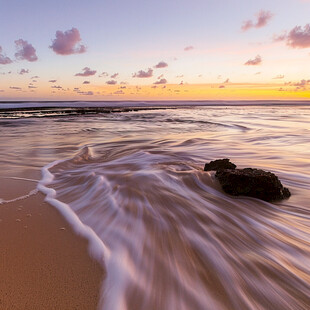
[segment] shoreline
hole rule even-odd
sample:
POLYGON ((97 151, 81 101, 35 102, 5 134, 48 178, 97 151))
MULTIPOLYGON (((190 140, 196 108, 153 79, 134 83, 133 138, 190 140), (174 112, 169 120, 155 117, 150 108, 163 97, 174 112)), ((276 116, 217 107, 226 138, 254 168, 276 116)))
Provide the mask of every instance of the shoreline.
POLYGON ((100 264, 89 256, 88 249, 88 241, 74 232, 70 225, 56 209, 44 201, 44 195, 39 192, 24 199, 0 204, 0 268, 1 272, 0 291, 0 308, 6 309, 97 309, 99 302, 101 285, 105 274, 100 264))

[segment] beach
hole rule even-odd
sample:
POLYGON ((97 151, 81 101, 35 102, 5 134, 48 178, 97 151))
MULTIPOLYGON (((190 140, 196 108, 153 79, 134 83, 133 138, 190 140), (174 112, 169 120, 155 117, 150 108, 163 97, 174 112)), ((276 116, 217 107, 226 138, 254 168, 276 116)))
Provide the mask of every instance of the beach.
POLYGON ((264 106, 185 106, 169 108, 117 110, 113 113, 97 112, 59 115, 51 112, 20 113, 0 115, 0 236, 1 258, 0 309, 90 309, 113 310, 228 309, 307 309, 310 302, 310 267, 309 198, 310 174, 307 168, 310 163, 310 107, 304 104, 269 105, 267 101, 264 106), (253 167, 274 172, 293 195, 288 199, 271 203, 248 197, 231 197, 223 192, 213 173, 203 171, 204 164, 217 158, 229 158, 241 168, 253 167))
MULTIPOLYGON (((1 279, 0 288, 0 309, 96 309, 99 299, 99 288, 104 276, 104 270, 95 260, 90 258, 87 251, 88 241, 76 234, 55 208, 44 202, 44 197, 40 192, 29 197, 0 205, 0 245, 1 249, 0 260, 1 279)), ((24 192, 26 185, 22 181, 1 179, 1 197, 11 198, 13 193, 24 192), (5 189, 2 183, 5 182, 5 189)))

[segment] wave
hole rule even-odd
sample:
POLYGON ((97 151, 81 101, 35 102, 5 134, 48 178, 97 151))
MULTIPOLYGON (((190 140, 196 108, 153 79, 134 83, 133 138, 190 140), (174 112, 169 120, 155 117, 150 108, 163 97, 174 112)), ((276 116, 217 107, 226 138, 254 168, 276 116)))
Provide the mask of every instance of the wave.
MULTIPOLYGON (((202 309, 307 309, 310 303, 309 268, 310 264, 309 233, 309 213, 304 209, 300 210, 288 202, 273 204, 246 197, 234 198, 223 193, 212 173, 202 171, 198 164, 183 153, 169 150, 157 150, 140 145, 121 147, 111 151, 86 146, 72 158, 52 162, 42 169, 42 178, 37 188, 44 193, 48 202, 57 208, 74 228, 76 232, 88 238, 90 254, 98 260, 106 271, 107 277, 103 280, 99 308, 105 310, 202 309)), ((184 141, 185 145, 199 143, 199 139, 192 139, 184 141)), ((168 143, 164 140, 157 143, 168 143)))

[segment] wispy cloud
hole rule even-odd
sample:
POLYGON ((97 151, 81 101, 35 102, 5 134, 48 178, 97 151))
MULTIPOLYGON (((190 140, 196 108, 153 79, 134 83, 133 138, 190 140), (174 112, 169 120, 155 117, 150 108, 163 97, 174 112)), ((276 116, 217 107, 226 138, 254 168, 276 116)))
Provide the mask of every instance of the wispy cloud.
POLYGON ((56 80, 49 80, 48 82, 52 83, 56 83, 58 81, 56 80))
POLYGON ((160 68, 164 68, 169 66, 168 65, 166 62, 162 61, 159 62, 159 63, 154 66, 154 68, 158 68, 156 69, 160 68))
POLYGON ((23 89, 20 87, 15 86, 11 86, 8 88, 19 91, 23 89))
POLYGON ((52 45, 50 46, 49 46, 56 54, 63 55, 80 54, 86 52, 86 48, 85 45, 78 44, 81 42, 81 37, 78 29, 77 28, 73 28, 70 30, 68 30, 64 32, 60 31, 56 31, 56 38, 52 41, 52 45))
POLYGON ((83 84, 90 84, 90 81, 84 81, 83 84))
POLYGON ((76 74, 74 75, 76 76, 80 76, 82 77, 91 76, 95 75, 97 71, 96 70, 92 70, 88 67, 85 67, 81 70, 84 71, 76 74))
POLYGON ((274 79, 283 79, 284 77, 284 75, 278 75, 274 77, 272 78, 274 79))
POLYGON ((253 59, 248 60, 245 64, 244 62, 244 65, 253 65, 253 66, 261 64, 262 60, 261 56, 259 55, 258 55, 253 59))
POLYGON ((133 74, 133 77, 136 78, 149 78, 153 76, 153 69, 150 68, 146 71, 141 70, 136 73, 133 74))
POLYGON ((113 79, 116 79, 119 75, 119 73, 115 73, 111 75, 112 80, 113 79))
POLYGON ((189 51, 194 49, 194 47, 192 46, 186 46, 184 49, 184 51, 189 51))
POLYGON ((15 57, 20 60, 26 60, 30 62, 33 62, 38 60, 38 58, 36 54, 36 50, 31 44, 26 41, 22 39, 18 39, 20 40, 16 40, 15 43, 17 51, 15 54, 15 57))
POLYGON ((2 50, 3 51, 2 47, 0 45, 0 64, 2 64, 3 65, 12 63, 12 60, 4 54, 3 54, 2 50))
POLYGON ((244 31, 246 31, 252 28, 260 28, 266 26, 273 16, 273 14, 269 11, 260 10, 256 15, 256 20, 250 20, 244 21, 244 22, 241 28, 244 31))

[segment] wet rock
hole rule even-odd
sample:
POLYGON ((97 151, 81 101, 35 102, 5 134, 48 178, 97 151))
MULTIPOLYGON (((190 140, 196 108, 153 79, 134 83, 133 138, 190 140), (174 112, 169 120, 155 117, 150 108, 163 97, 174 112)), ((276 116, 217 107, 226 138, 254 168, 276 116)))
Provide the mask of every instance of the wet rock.
POLYGON ((205 164, 204 171, 213 171, 211 170, 217 171, 223 169, 235 169, 236 167, 237 166, 229 161, 231 160, 227 158, 225 159, 219 159, 209 162, 211 163, 205 164))
POLYGON ((215 175, 219 181, 224 191, 229 194, 236 196, 241 195, 248 196, 260 199, 267 201, 274 201, 289 198, 291 194, 287 188, 284 188, 277 176, 273 173, 258 169, 247 168, 243 169, 218 169, 215 175))

